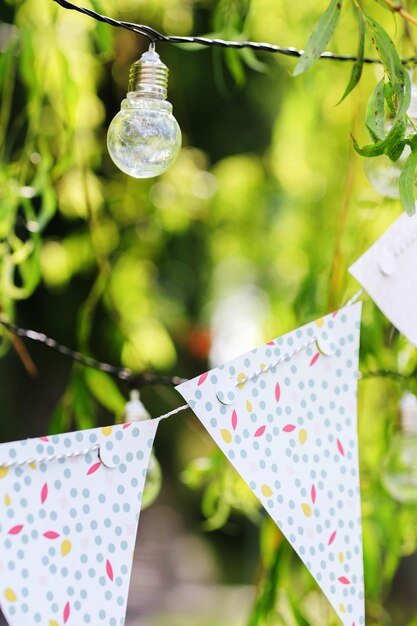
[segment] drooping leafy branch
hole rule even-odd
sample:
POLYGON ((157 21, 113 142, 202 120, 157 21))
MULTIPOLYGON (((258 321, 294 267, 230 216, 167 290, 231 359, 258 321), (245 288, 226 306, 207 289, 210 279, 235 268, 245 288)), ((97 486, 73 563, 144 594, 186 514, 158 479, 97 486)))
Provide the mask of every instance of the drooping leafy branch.
MULTIPOLYGON (((409 215, 415 214, 415 183, 417 163, 417 130, 413 125, 407 114, 411 99, 411 82, 409 74, 391 38, 379 22, 365 12, 357 0, 352 0, 358 16, 359 28, 357 58, 353 66, 349 81, 340 102, 356 87, 362 75, 366 36, 368 36, 380 60, 384 70, 384 76, 378 83, 368 102, 366 117, 366 126, 372 140, 371 144, 361 147, 353 137, 354 148, 361 155, 370 158, 386 155, 394 164, 409 146, 409 154, 406 159, 399 179, 399 195, 404 208, 409 215)), ((319 20, 311 35, 304 52, 294 71, 294 75, 298 75, 312 66, 327 46, 338 24, 341 13, 343 0, 332 0, 319 20)), ((417 24, 417 20, 400 5, 388 0, 380 0, 385 7, 401 16, 408 22, 417 24)))

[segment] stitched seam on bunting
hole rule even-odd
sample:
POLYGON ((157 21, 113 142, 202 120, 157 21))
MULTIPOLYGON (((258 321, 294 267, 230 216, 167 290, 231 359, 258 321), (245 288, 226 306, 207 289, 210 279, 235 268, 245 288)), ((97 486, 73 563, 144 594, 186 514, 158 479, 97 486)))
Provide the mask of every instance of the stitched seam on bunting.
MULTIPOLYGON (((291 359, 297 354, 305 349, 314 343, 319 341, 318 337, 314 336, 313 338, 304 344, 298 347, 291 352, 284 355, 275 361, 269 364, 255 372, 239 380, 235 384, 235 388, 240 388, 247 382, 255 379, 259 376, 270 371, 272 369, 273 369, 283 362, 291 359)), ((363 293, 364 289, 360 289, 346 304, 343 308, 345 308, 353 305, 363 293)), ((416 233, 414 238, 417 237, 417 233, 416 233)))
MULTIPOLYGON (((99 450, 101 444, 95 444, 95 445, 85 449, 64 454, 58 454, 21 460, 16 460, 8 462, 0 462, 0 469, 19 467, 35 463, 39 464, 44 463, 48 463, 65 459, 65 460, 82 456, 85 456, 90 453, 99 450)), ((187 410, 189 407, 188 403, 156 418, 152 418, 152 422, 156 420, 160 421, 178 413, 187 410)))
POLYGON ((96 443, 95 445, 85 449, 78 451, 70 452, 63 454, 58 454, 47 456, 37 457, 21 460, 15 460, 13 461, 0 463, 0 468, 11 468, 34 464, 49 463, 55 461, 65 460, 82 456, 86 456, 86 455, 99 449, 100 445, 96 443))
POLYGON ((297 354, 317 341, 317 337, 313 337, 313 338, 304 344, 299 346, 290 353, 288 353, 271 363, 249 375, 244 378, 240 379, 235 383, 235 387, 239 388, 247 382, 255 379, 261 375, 268 372, 276 367, 280 364, 291 359, 297 354))
POLYGON ((395 258, 399 258, 417 239, 417 228, 407 241, 401 245, 393 252, 395 258))

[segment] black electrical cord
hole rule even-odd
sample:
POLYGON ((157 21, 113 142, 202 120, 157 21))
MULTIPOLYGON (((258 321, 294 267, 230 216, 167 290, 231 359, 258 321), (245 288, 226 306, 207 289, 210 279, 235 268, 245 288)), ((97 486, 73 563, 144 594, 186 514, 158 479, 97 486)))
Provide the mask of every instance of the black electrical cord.
POLYGON ((118 379, 126 382, 132 387, 140 388, 146 385, 156 385, 177 386, 186 380, 176 376, 172 377, 160 376, 154 375, 150 373, 144 373, 136 374, 129 369, 115 366, 97 360, 82 354, 63 345, 42 333, 35 331, 22 328, 0 317, 0 324, 17 336, 29 339, 43 344, 70 359, 92 368, 105 372, 118 379))
MULTIPOLYGON (((152 42, 191 44, 200 44, 203 46, 212 46, 237 49, 248 48, 260 51, 274 53, 297 58, 302 57, 303 51, 292 47, 284 48, 277 45, 262 42, 244 41, 231 41, 215 38, 210 38, 199 36, 187 36, 165 35, 154 29, 146 25, 132 23, 130 22, 120 21, 110 17, 102 15, 90 9, 78 6, 66 0, 52 0, 64 8, 76 11, 86 15, 98 21, 108 24, 112 26, 126 29, 145 37, 152 42)), ((326 59, 336 61, 347 61, 354 62, 357 58, 353 55, 340 55, 329 52, 323 52, 320 56, 321 59, 326 59)), ((363 62, 369 64, 380 64, 381 60, 374 58, 364 58, 363 62)), ((417 63, 417 57, 411 57, 403 60, 404 65, 417 63)))

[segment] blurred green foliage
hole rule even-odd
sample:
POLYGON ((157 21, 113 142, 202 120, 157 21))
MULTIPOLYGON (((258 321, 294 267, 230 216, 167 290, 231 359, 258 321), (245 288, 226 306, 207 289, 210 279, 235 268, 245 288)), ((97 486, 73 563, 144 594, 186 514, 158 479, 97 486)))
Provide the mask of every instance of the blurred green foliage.
MULTIPOLYGON (((126 91, 128 67, 146 47, 146 42, 128 32, 118 31, 56 6, 51 0, 0 0, 0 303, 2 314, 75 342, 80 350, 139 371, 147 369, 190 377, 221 361, 308 321, 341 304, 357 288, 345 269, 376 239, 401 211, 400 203, 379 197, 364 178, 361 159, 353 150, 350 133, 365 143, 365 105, 382 74, 381 67, 365 66, 357 89, 337 107, 350 78, 351 66, 324 60, 298 78, 290 78, 295 62, 285 57, 239 51, 161 45, 158 51, 171 70, 170 97, 184 136, 184 146, 176 165, 158 180, 135 181, 116 171, 105 150, 106 129, 126 91)), ((258 594, 249 625, 330 626, 338 622, 316 586, 271 521, 262 514, 255 499, 223 457, 205 440, 202 446, 183 433, 175 438, 177 465, 182 465, 185 484, 202 491, 202 505, 208 530, 222 527, 236 512, 261 525, 258 594)), ((416 604, 399 602, 391 591, 403 557, 415 553, 417 540, 416 507, 395 504, 380 485, 380 468, 396 421, 398 400, 406 385, 399 380, 372 378, 360 382, 359 412, 368 626, 403 626, 417 623, 416 604)), ((165 0, 89 1, 88 6, 115 17, 149 24, 171 34, 212 33, 225 38, 248 38, 302 48, 327 3, 278 0, 165 0)), ((51 431, 96 425, 104 409, 121 418, 124 393, 106 375, 73 366, 50 422, 51 431)), ((407 372, 417 364, 417 355, 367 298, 363 310, 361 371, 385 369, 407 372)), ((372 0, 360 4, 389 31, 401 55, 411 55, 416 47, 410 27, 372 0)), ((350 2, 342 10, 343 25, 332 39, 332 50, 351 54, 358 46, 357 11, 350 2)), ((174 394, 160 395, 146 389, 148 403, 159 412, 174 405, 174 394)), ((10 336, 2 332, 2 353, 10 349, 10 336)), ((2 425, 4 437, 16 432, 14 424, 2 425)), ((13 341, 25 365, 29 356, 13 341)), ((408 10, 417 10, 417 2, 410 0, 408 10)), ((407 386, 417 392, 416 381, 408 381, 407 386)), ((373 54, 368 41, 364 53, 373 54)))

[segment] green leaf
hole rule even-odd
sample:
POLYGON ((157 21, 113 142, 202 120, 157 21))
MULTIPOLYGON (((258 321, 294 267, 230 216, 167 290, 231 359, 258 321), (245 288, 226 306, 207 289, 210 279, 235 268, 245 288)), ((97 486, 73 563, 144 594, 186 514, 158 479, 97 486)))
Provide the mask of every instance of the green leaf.
POLYGON ((411 216, 415 214, 416 210, 415 205, 415 187, 417 163, 417 143, 414 143, 411 153, 405 162, 400 175, 399 186, 400 199, 407 214, 411 216))
POLYGON ((385 138, 384 115, 384 106, 385 100, 384 93, 385 83, 383 78, 378 83, 368 102, 366 114, 366 125, 374 141, 382 140, 385 138))
POLYGON ((235 82, 239 86, 243 86, 246 80, 246 76, 242 60, 240 57, 238 50, 230 49, 226 48, 224 51, 224 56, 226 65, 235 82))
POLYGON ((392 90, 390 97, 387 101, 392 103, 395 114, 395 120, 399 119, 409 109, 411 94, 411 82, 408 74, 402 63, 399 55, 394 44, 387 33, 380 24, 373 19, 367 16, 366 20, 371 36, 372 41, 385 70, 392 90))
POLYGON ((301 74, 313 65, 324 51, 337 25, 341 12, 343 0, 331 0, 330 4, 315 27, 306 46, 306 48, 295 68, 293 74, 295 76, 301 74))
POLYGON ((151 506, 158 496, 160 492, 162 484, 162 472, 160 464, 155 456, 152 452, 150 457, 143 494, 141 506, 141 511, 151 506))
POLYGON ((292 595, 288 595, 288 598, 291 604, 291 608, 295 619, 298 626, 312 626, 312 624, 304 615, 299 608, 300 604, 299 599, 292 598, 292 595))
POLYGON ((359 8, 358 12, 359 24, 359 35, 357 53, 357 58, 353 66, 349 82, 343 95, 339 102, 339 104, 349 95, 358 83, 361 77, 363 68, 364 53, 365 43, 365 24, 362 12, 359 8))
POLYGON ((40 268, 40 239, 36 234, 32 234, 32 238, 23 243, 15 236, 10 235, 8 242, 13 251, 13 253, 3 257, 3 265, 2 288, 4 293, 11 298, 17 300, 25 299, 33 293, 38 285, 41 277, 40 268))
POLYGON ((398 120, 393 126, 386 138, 375 143, 360 148, 355 139, 353 139, 354 145, 354 149, 361 155, 367 157, 375 157, 384 154, 392 155, 398 148, 399 144, 404 144, 404 138, 407 127, 406 120, 398 120))
MULTIPOLYGON (((94 32, 99 49, 102 52, 107 56, 112 53, 113 49, 113 39, 111 36, 110 31, 105 24, 100 22, 96 22, 94 32)), ((91 0, 91 6, 96 12, 100 12, 100 3, 95 0, 91 0)))
POLYGON ((366 15, 366 20, 371 36, 372 42, 374 45, 391 82, 398 75, 398 70, 404 70, 399 56, 394 44, 387 33, 380 24, 370 17, 366 15))
POLYGON ((209 484, 203 496, 201 505, 203 513, 207 519, 204 523, 204 529, 211 531, 216 530, 225 525, 231 513, 231 506, 221 497, 223 492, 218 481, 209 484))
POLYGON ((77 429, 82 430, 92 428, 96 425, 92 399, 83 377, 81 369, 74 374, 71 385, 72 399, 72 405, 74 422, 77 429))
POLYGON ((48 431, 51 434, 57 434, 62 433, 69 430, 71 423, 71 416, 67 406, 63 398, 59 405, 55 409, 52 414, 49 424, 48 431))
POLYGON ((396 162, 400 157, 402 154, 407 142, 404 138, 398 144, 394 145, 390 149, 386 150, 385 154, 390 158, 392 162, 396 162))
POLYGON ((240 51, 240 55, 246 65, 251 69, 258 72, 265 73, 267 70, 267 65, 258 59, 255 53, 252 49, 248 48, 242 48, 240 51))
POLYGON ((116 384, 109 375, 104 372, 95 369, 87 368, 85 372, 85 382, 90 391, 102 406, 117 415, 123 414, 126 401, 116 384))
POLYGON ((42 191, 41 208, 37 218, 38 230, 43 231, 55 214, 57 207, 57 198, 53 188, 45 186, 42 191))
POLYGON ((207 484, 213 475, 214 468, 211 458, 203 457, 205 458, 197 458, 188 463, 184 471, 182 472, 181 477, 182 482, 187 485, 188 488, 193 489, 198 489, 207 484))
POLYGON ((393 96, 393 88, 391 83, 385 83, 384 88, 384 95, 385 101, 388 106, 389 111, 392 116, 394 117, 396 116, 396 112, 395 103, 393 96))

